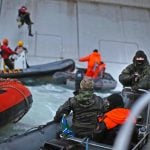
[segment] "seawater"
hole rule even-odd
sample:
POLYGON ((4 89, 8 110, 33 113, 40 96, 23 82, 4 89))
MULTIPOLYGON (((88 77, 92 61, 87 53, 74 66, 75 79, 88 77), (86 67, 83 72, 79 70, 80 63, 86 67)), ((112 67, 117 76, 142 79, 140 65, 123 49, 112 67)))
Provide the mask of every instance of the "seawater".
POLYGON ((52 120, 58 107, 68 99, 68 97, 73 96, 72 91, 73 90, 66 89, 60 86, 56 86, 51 84, 46 84, 48 85, 36 86, 28 86, 32 94, 33 98, 33 103, 31 108, 28 112, 19 122, 10 124, 0 129, 0 140, 2 140, 8 137, 16 134, 20 134, 31 128, 44 124, 52 120))
MULTIPOLYGON (((33 98, 33 103, 31 108, 29 111, 19 122, 10 124, 0 129, 0 140, 4 140, 4 139, 14 135, 23 133, 32 128, 36 127, 40 125, 45 124, 50 121, 52 121, 56 111, 60 105, 62 105, 68 98, 73 96, 73 90, 68 89, 63 87, 50 84, 46 84, 48 85, 34 86, 28 86, 32 94, 33 98)), ((96 93, 97 95, 104 96, 108 94, 96 93)))

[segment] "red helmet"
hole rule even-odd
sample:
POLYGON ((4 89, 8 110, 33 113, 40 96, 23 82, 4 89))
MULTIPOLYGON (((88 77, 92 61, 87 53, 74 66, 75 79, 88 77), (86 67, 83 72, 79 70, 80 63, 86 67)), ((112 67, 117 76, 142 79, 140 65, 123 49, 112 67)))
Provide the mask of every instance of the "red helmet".
POLYGON ((9 42, 7 38, 4 38, 2 42, 4 46, 5 45, 8 45, 9 42))
POLYGON ((20 9, 21 12, 24 13, 28 10, 27 9, 25 6, 22 6, 20 9))

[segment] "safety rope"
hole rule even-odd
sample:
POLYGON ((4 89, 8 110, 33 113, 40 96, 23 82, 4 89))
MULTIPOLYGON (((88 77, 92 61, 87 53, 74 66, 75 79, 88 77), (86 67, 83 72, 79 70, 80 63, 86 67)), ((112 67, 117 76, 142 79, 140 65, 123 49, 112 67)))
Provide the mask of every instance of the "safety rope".
POLYGON ((14 82, 22 84, 21 83, 21 82, 15 79, 2 79, 1 77, 0 82, 0 89, 5 88, 12 88, 19 92, 23 97, 25 100, 27 107, 25 110, 24 114, 16 120, 13 122, 15 123, 19 121, 27 112, 29 110, 30 106, 28 99, 23 92, 19 89, 15 87, 15 85, 9 85, 12 84, 13 81, 13 84, 16 84, 14 82))

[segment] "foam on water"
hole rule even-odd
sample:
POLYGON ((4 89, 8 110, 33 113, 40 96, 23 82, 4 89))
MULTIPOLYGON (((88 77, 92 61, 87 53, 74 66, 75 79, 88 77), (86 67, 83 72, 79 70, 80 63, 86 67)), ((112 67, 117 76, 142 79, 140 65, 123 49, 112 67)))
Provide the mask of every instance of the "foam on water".
POLYGON ((38 86, 28 87, 30 90, 32 94, 33 98, 33 102, 32 107, 29 111, 18 123, 14 124, 10 124, 0 129, 0 139, 3 139, 7 137, 15 134, 19 134, 25 131, 30 128, 43 124, 47 123, 47 122, 52 120, 58 107, 65 102, 68 98, 68 97, 73 96, 72 91, 73 90, 66 89, 62 87, 53 85, 52 84, 48 84, 46 85, 38 86))

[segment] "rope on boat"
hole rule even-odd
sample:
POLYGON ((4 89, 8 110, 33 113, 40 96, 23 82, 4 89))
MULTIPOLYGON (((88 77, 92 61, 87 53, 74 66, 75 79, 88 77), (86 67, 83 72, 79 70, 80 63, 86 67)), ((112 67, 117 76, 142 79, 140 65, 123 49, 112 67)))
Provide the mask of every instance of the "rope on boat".
POLYGON ((12 88, 19 92, 24 98, 26 103, 27 107, 25 110, 25 111, 22 116, 21 116, 16 120, 13 122, 15 123, 22 119, 22 117, 26 114, 30 107, 30 105, 28 99, 22 91, 15 87, 15 85, 9 85, 12 84, 12 81, 17 83, 21 83, 21 82, 15 79, 8 79, 10 78, 6 79, 2 79, 1 77, 0 82, 0 89, 5 88, 12 88))

